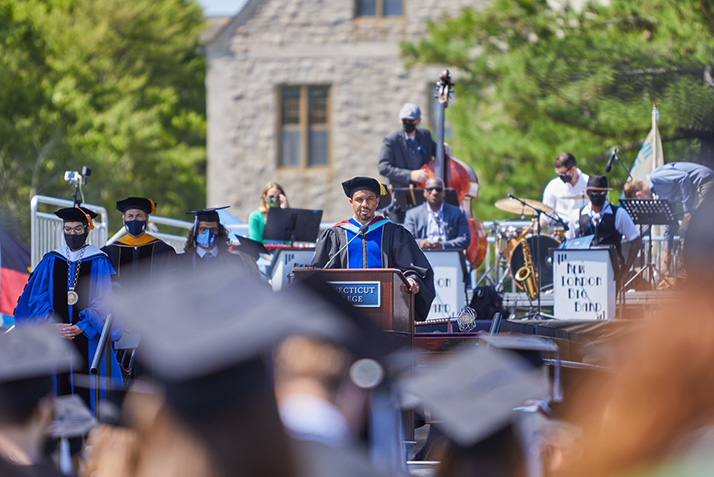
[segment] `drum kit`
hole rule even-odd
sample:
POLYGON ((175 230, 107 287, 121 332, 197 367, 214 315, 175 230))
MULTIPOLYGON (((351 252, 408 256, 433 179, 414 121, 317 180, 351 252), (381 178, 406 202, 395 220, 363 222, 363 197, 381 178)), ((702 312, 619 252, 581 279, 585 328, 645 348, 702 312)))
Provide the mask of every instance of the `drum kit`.
MULTIPOLYGON (((494 222, 493 230, 496 236, 496 250, 498 263, 503 266, 507 264, 510 275, 515 278, 527 263, 527 255, 529 253, 534 271, 539 275, 540 291, 552 287, 553 279, 553 272, 550 257, 550 250, 559 246, 565 238, 565 229, 558 226, 554 227, 550 234, 537 234, 538 210, 547 214, 553 211, 550 207, 537 200, 508 198, 499 200, 494 204, 498 209, 524 217, 527 216, 532 217, 530 225, 520 226, 506 222, 494 222)), ((517 279, 513 280, 519 288, 524 289, 523 283, 517 279)), ((501 285, 508 274, 504 274, 499 283, 501 285)))

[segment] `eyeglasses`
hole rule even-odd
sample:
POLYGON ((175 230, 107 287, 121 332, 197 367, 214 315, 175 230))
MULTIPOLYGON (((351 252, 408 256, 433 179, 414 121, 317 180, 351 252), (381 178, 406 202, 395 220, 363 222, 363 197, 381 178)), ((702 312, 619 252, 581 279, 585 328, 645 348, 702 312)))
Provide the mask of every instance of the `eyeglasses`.
POLYGON ((270 200, 274 200, 279 198, 279 196, 275 195, 269 195, 265 197, 270 200))
POLYGON ((198 228, 198 233, 200 234, 204 233, 208 230, 217 235, 218 235, 219 231, 218 227, 204 227, 202 226, 198 228))
POLYGON ((85 230, 87 227, 87 225, 78 225, 80 226, 69 227, 65 226, 64 228, 64 232, 65 234, 78 235, 83 234, 85 230))
POLYGON ((444 192, 443 191, 444 189, 440 187, 432 187, 424 189, 428 192, 436 191, 438 193, 444 192))
POLYGON ((587 194, 591 196, 602 196, 607 195, 607 191, 596 191, 591 190, 587 191, 587 194))

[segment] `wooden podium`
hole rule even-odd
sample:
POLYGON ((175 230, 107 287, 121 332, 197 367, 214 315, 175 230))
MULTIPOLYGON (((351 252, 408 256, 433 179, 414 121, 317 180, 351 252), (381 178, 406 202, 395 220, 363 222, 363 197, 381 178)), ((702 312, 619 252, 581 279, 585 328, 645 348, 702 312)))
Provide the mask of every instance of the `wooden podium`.
POLYGON ((414 331, 414 296, 404 290, 408 281, 398 269, 329 269, 321 270, 301 268, 295 268, 295 281, 299 281, 301 276, 316 274, 337 288, 340 293, 380 326, 385 331, 408 338, 409 344, 412 343, 414 331), (378 296, 363 296, 358 293, 362 289, 378 292, 378 296), (372 289, 376 284, 378 289, 372 289))

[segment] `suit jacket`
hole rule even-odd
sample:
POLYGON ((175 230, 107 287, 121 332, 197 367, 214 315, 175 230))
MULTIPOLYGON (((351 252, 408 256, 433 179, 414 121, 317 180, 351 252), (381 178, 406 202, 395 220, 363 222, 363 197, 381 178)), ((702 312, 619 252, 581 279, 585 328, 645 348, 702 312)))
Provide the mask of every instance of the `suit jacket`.
MULTIPOLYGON (((470 242, 470 234, 468 221, 463 210, 450 204, 443 203, 443 216, 446 239, 444 243, 444 249, 467 249, 470 242)), ((411 232, 417 241, 427 238, 427 228, 430 209, 428 203, 424 203, 407 211, 405 218, 404 227, 411 232)))
POLYGON ((408 187, 410 183, 410 171, 419 169, 432 160, 436 153, 436 144, 431 135, 429 129, 417 128, 416 140, 420 146, 424 149, 424 154, 420 156, 412 156, 409 150, 406 141, 404 131, 401 129, 392 133, 384 138, 383 144, 380 153, 378 167, 380 174, 388 178, 392 187, 408 187))

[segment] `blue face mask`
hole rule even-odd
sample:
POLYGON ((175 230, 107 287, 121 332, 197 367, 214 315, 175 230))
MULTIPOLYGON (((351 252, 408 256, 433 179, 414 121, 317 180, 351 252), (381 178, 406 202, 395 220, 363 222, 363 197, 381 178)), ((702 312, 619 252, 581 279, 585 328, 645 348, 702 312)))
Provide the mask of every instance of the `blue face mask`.
POLYGON ((218 239, 218 235, 214 233, 210 230, 206 230, 202 233, 198 234, 196 238, 196 242, 204 248, 209 249, 214 246, 218 239))
POLYGON ((147 221, 134 220, 132 221, 127 221, 125 224, 125 228, 128 233, 134 236, 138 236, 142 234, 146 229, 147 225, 147 221))

